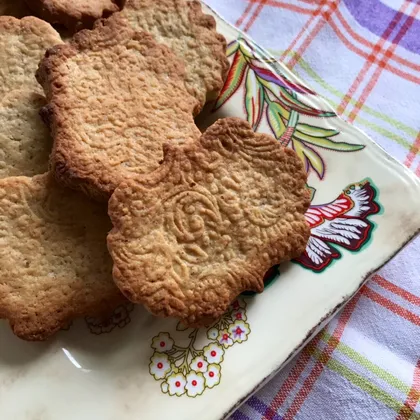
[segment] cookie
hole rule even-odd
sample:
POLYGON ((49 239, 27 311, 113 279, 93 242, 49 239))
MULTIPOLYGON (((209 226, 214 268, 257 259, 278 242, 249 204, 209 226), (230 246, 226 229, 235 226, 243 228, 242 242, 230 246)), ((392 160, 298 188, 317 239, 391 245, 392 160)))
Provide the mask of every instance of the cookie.
POLYGON ((197 102, 186 90, 183 82, 184 72, 183 65, 167 47, 159 44, 147 33, 136 32, 128 26, 124 26, 121 19, 114 15, 110 19, 104 20, 92 31, 86 30, 77 33, 69 44, 58 46, 48 51, 40 66, 37 76, 46 93, 49 103, 43 115, 50 126, 54 142, 51 160, 53 170, 58 180, 68 186, 81 189, 94 198, 107 200, 118 184, 129 176, 150 172, 157 168, 163 156, 162 145, 165 141, 182 142, 197 139, 201 135, 193 120, 193 111, 197 102))
POLYGON ((165 145, 165 156, 161 167, 153 173, 122 183, 115 191, 110 200, 108 211, 114 227, 108 236, 108 247, 114 262, 113 274, 116 284, 127 298, 134 302, 143 303, 152 314, 165 317, 169 316, 178 317, 186 326, 199 326, 211 323, 224 313, 232 301, 243 291, 262 292, 264 274, 272 266, 297 257, 304 251, 310 232, 304 216, 310 202, 303 165, 293 150, 283 148, 273 137, 263 134, 255 134, 247 122, 234 118, 227 118, 218 121, 205 132, 197 142, 178 147, 171 144, 165 145))
POLYGON ((28 176, 45 173, 48 169, 48 160, 52 145, 52 141, 48 129, 42 121, 39 115, 39 111, 47 103, 43 95, 27 90, 17 90, 6 95, 0 103, 0 178, 23 175, 28 176))
POLYGON ((45 173, 34 177, 12 177, 0 180, 0 318, 8 319, 15 334, 26 340, 44 340, 66 325, 75 317, 109 312, 122 302, 123 298, 114 284, 111 275, 112 261, 107 251, 106 236, 111 224, 103 205, 89 201, 84 195, 74 191, 61 188, 45 173))
POLYGON ((31 9, 41 18, 52 24, 62 25, 72 31, 79 30, 85 28, 91 28, 97 19, 108 17, 115 12, 120 11, 125 0, 35 0, 26 0, 31 9))
POLYGON ((31 15, 31 12, 26 5, 24 0, 0 0, 0 16, 6 15, 7 16, 12 16, 17 18, 21 18, 25 16, 31 15))
POLYGON ((35 78, 35 74, 40 60, 44 55, 46 49, 62 42, 58 33, 47 23, 37 18, 30 16, 19 19, 9 16, 0 16, 0 60, 1 64, 0 81, 0 98, 12 90, 23 88, 43 93, 35 78))
POLYGON ((189 92, 199 100, 199 106, 195 111, 195 115, 199 112, 207 100, 217 98, 218 94, 222 88, 229 66, 226 56, 226 42, 224 37, 216 32, 216 23, 213 17, 202 13, 200 1, 170 0, 128 0, 123 10, 120 14, 129 21, 132 27, 137 30, 143 30, 154 35, 157 41, 170 47, 184 63, 186 68, 185 82, 189 92))

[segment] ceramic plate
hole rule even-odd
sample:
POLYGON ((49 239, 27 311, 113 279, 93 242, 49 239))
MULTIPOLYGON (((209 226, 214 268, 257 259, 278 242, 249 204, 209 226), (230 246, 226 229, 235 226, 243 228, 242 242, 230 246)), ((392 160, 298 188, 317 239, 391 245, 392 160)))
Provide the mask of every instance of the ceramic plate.
POLYGON ((79 320, 47 343, 26 343, 13 336, 5 321, 0 324, 0 419, 56 420, 113 420, 156 419, 207 420, 225 417, 282 367, 360 287, 370 274, 391 258, 420 228, 420 184, 418 179, 362 133, 336 116, 333 110, 306 85, 244 35, 217 17, 218 29, 227 39, 231 66, 227 81, 219 98, 198 120, 203 127, 224 116, 237 116, 248 120, 257 131, 273 134, 285 147, 292 147, 303 161, 309 176, 308 185, 312 193, 312 204, 306 215, 312 234, 305 253, 296 261, 273 268, 266 276, 266 290, 259 296, 241 295, 218 322, 206 329, 186 329, 175 321, 154 318, 139 307, 120 307, 106 324, 93 319, 79 320))

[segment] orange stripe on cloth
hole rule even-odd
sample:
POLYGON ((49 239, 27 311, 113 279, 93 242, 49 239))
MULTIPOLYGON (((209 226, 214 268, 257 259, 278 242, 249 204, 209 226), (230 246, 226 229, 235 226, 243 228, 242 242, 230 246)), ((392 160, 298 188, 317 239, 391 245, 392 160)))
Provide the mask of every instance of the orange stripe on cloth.
POLYGON ((397 315, 409 321, 415 325, 420 326, 420 316, 413 313, 394 302, 384 297, 378 293, 369 288, 365 286, 362 289, 361 293, 376 303, 387 309, 397 315))
MULTIPOLYGON (((312 15, 315 9, 313 8, 306 8, 281 1, 277 0, 267 0, 265 3, 266 6, 269 6, 284 9, 289 10, 300 13, 312 15)), ((253 3, 256 3, 256 0, 249 0, 253 3)))
MULTIPOLYGON (((369 55, 368 53, 355 46, 343 35, 338 27, 333 20, 330 20, 329 23, 330 26, 334 31, 337 36, 349 50, 358 54, 363 58, 368 59, 369 55)), ((420 84, 420 77, 413 76, 413 75, 405 72, 397 68, 390 64, 388 64, 387 70, 398 76, 414 83, 420 84)))
POLYGON ((410 149, 408 154, 404 162, 404 166, 405 165, 410 168, 417 154, 419 153, 420 149, 420 130, 413 144, 410 149))
POLYGON ((314 0, 300 0, 301 2, 313 5, 314 4, 314 0))
POLYGON ((322 331, 309 343, 301 353, 292 369, 275 396, 264 414, 263 419, 261 420, 271 420, 273 413, 277 412, 277 411, 285 401, 288 396, 292 391, 296 385, 301 375, 305 369, 308 365, 311 359, 312 351, 318 344, 322 335, 322 331))
POLYGON ((401 40, 415 21, 415 19, 420 10, 420 5, 418 2, 413 10, 412 14, 409 15, 401 27, 394 39, 392 44, 384 53, 385 57, 380 60, 376 69, 375 70, 373 75, 363 90, 359 100, 356 103, 353 109, 348 118, 348 122, 353 122, 360 110, 363 105, 372 91, 378 80, 383 70, 387 65, 394 52, 398 45, 401 40))
POLYGON ((320 376, 325 366, 331 358, 333 353, 336 348, 353 313, 362 294, 358 293, 347 305, 343 310, 338 320, 338 324, 331 337, 326 344, 319 358, 306 379, 283 418, 285 420, 293 420, 301 408, 312 389, 315 383, 320 376))
POLYGON ((285 60, 293 50, 298 41, 301 39, 306 32, 306 28, 310 26, 315 19, 319 16, 320 8, 325 4, 326 0, 322 0, 320 5, 316 10, 311 13, 313 13, 310 19, 303 25, 301 29, 297 35, 293 40, 289 46, 283 53, 280 58, 280 61, 285 61, 285 60))
POLYGON ((338 108, 337 113, 343 114, 350 101, 364 79, 367 73, 370 68, 376 61, 377 55, 381 52, 383 47, 385 43, 391 35, 393 31, 400 21, 404 16, 405 10, 409 7, 409 3, 406 1, 404 1, 403 5, 394 16, 391 22, 383 33, 380 39, 374 46, 365 63, 363 67, 350 87, 347 93, 342 100, 338 108))
MULTIPOLYGON (((362 37, 361 35, 357 34, 345 19, 341 12, 338 8, 335 14, 343 27, 350 35, 354 40, 369 48, 374 48, 374 43, 362 37)), ((419 65, 408 60, 395 54, 390 59, 394 60, 400 64, 404 65, 409 68, 420 72, 420 65, 419 65)), ((339 27, 336 25, 336 29, 341 32, 339 27)))
POLYGON ((415 172, 416 175, 420 177, 420 162, 415 172))
POLYGON ((316 24, 314 28, 310 31, 308 35, 301 45, 297 50, 295 54, 291 56, 291 58, 287 64, 287 66, 291 69, 296 65, 300 58, 303 54, 310 44, 315 38, 322 28, 328 21, 338 7, 340 0, 336 0, 336 2, 333 0, 329 2, 327 1, 322 1, 320 8, 315 12, 320 15, 320 20, 316 24), (323 11, 322 8, 323 4, 327 5, 327 10, 323 11))
POLYGON ((420 358, 417 362, 414 372, 413 378, 413 382, 410 390, 404 403, 404 406, 400 410, 396 420, 407 420, 411 417, 415 410, 416 406, 420 400, 420 358))
POLYGON ((401 297, 407 301, 411 303, 420 307, 420 297, 415 295, 393 283, 390 282, 381 276, 376 274, 370 279, 382 287, 401 297))
POLYGON ((260 0, 260 2, 257 8, 254 12, 250 19, 246 25, 244 29, 245 32, 247 32, 251 27, 252 26, 264 7, 266 3, 267 0, 260 0))
POLYGON ((235 24, 235 26, 240 27, 251 10, 254 4, 254 2, 252 1, 250 1, 242 14, 238 19, 235 24))

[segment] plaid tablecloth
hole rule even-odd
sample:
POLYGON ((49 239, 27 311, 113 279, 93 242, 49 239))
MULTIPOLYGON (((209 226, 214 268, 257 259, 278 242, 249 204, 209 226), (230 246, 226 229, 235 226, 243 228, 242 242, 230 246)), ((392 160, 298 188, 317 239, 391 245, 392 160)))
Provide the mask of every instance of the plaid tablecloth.
MULTIPOLYGON (((333 105, 343 117, 363 130, 391 154, 420 176, 420 0, 205 0, 208 4, 270 51, 333 105)), ((272 420, 289 419, 359 419, 420 419, 420 237, 373 277, 361 291, 329 325, 288 366, 231 417, 235 420, 258 419, 272 420)))

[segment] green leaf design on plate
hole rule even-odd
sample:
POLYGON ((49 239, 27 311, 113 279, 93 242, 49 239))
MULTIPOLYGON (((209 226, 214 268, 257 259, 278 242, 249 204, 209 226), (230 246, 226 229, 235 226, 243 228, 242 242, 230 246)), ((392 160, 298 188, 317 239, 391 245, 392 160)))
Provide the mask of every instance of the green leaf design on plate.
POLYGON ((312 168, 320 180, 324 177, 326 166, 320 153, 324 149, 340 152, 355 152, 364 149, 364 144, 353 144, 332 139, 340 134, 338 130, 322 127, 326 123, 320 122, 320 118, 326 118, 337 117, 333 111, 320 109, 313 91, 289 77, 282 67, 274 58, 265 56, 265 52, 251 42, 241 37, 227 46, 227 55, 234 57, 224 86, 214 107, 214 111, 218 109, 236 93, 240 88, 244 88, 244 112, 249 123, 256 132, 265 117, 271 131, 284 147, 292 146, 304 164, 308 173, 312 168), (309 123, 313 120, 315 125, 309 123))
POLYGON ((307 184, 307 188, 310 194, 310 201, 312 202, 314 198, 316 191, 316 189, 315 188, 308 185, 307 184))
POLYGON ((243 55, 249 59, 255 59, 255 56, 253 50, 249 45, 250 44, 246 43, 242 38, 239 43, 239 48, 243 55))
POLYGON ((176 326, 176 330, 179 331, 184 331, 190 328, 186 326, 180 321, 179 321, 176 326))
POLYGON ((247 62, 239 48, 235 55, 227 77, 226 81, 217 101, 215 105, 214 110, 218 109, 237 91, 241 84, 248 66, 247 62))
POLYGON ((269 101, 267 108, 267 119, 271 129, 277 140, 282 136, 286 129, 285 123, 282 118, 282 114, 285 109, 278 103, 273 101, 269 101))
POLYGON ((292 109, 305 115, 311 116, 324 117, 334 117, 335 113, 330 111, 320 110, 312 107, 301 101, 298 97, 295 92, 290 93, 287 89, 279 85, 263 79, 259 78, 260 83, 271 92, 274 96, 284 107, 292 109))
POLYGON ((238 50, 239 46, 239 42, 236 40, 228 44, 226 51, 226 56, 229 57, 235 53, 238 50))
POLYGON ((316 146, 326 149, 337 151, 346 152, 351 152, 360 150, 364 148, 364 145, 356 144, 352 144, 345 142, 337 142, 332 140, 328 138, 325 138, 310 136, 301 132, 298 128, 293 135, 296 139, 310 144, 316 146))
POLYGON ((293 137, 293 147, 300 158, 301 158, 305 165, 307 172, 309 171, 309 166, 313 168, 317 174, 320 179, 322 179, 324 175, 325 171, 325 166, 323 161, 320 155, 316 151, 305 144, 305 143, 298 141, 293 137))
POLYGON ((303 123, 299 123, 296 127, 298 131, 302 132, 304 134, 315 137, 331 137, 335 136, 339 134, 339 131, 332 129, 328 129, 303 123))
POLYGON ((247 114, 247 119, 254 131, 257 129, 262 117, 264 108, 264 89, 260 84, 254 72, 251 68, 248 68, 245 84, 245 106, 247 114))

